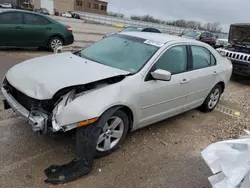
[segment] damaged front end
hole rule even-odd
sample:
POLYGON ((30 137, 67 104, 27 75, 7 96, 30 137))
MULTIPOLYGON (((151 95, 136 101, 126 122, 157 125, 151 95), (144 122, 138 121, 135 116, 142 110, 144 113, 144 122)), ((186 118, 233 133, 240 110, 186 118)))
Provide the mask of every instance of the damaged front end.
MULTIPOLYGON (((32 127, 33 131, 38 132, 42 132, 45 134, 53 132, 62 131, 66 132, 75 128, 78 126, 79 122, 72 120, 72 123, 65 124, 62 120, 62 115, 65 109, 73 100, 86 94, 90 92, 105 86, 116 83, 120 81, 126 77, 124 76, 118 76, 109 78, 83 85, 67 87, 59 91, 54 95, 52 99, 44 100, 40 100, 32 98, 26 95, 18 90, 14 87, 5 79, 3 82, 2 92, 5 99, 4 98, 5 109, 11 108, 25 119, 32 127)), ((97 120, 96 118, 90 119, 85 119, 83 118, 81 124, 86 124, 86 122, 93 122, 93 120, 97 120)))

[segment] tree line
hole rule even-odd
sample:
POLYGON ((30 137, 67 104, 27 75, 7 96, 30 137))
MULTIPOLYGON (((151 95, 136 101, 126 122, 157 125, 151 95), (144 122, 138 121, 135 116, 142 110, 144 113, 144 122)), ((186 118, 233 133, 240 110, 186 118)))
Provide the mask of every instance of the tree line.
MULTIPOLYGON (((133 15, 129 17, 131 18, 129 19, 136 20, 150 22, 162 24, 170 25, 179 27, 196 29, 208 31, 218 33, 220 33, 222 29, 220 22, 214 22, 202 23, 198 21, 188 20, 181 19, 172 21, 165 21, 158 19, 157 19, 152 16, 148 15, 141 16, 135 15, 133 15)), ((118 13, 109 12, 108 15, 116 17, 123 18, 125 17, 124 14, 118 13)))

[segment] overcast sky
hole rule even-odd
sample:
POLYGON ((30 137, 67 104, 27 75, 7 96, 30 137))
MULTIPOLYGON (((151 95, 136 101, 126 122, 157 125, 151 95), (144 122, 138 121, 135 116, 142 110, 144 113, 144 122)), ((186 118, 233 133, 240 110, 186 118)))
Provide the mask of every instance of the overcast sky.
POLYGON ((108 11, 123 13, 127 16, 134 15, 142 15, 149 14, 157 18, 164 20, 173 20, 178 19, 195 20, 203 22, 210 22, 219 21, 222 25, 223 31, 228 32, 229 25, 232 23, 243 22, 250 22, 249 18, 249 14, 250 0, 108 0, 108 11))

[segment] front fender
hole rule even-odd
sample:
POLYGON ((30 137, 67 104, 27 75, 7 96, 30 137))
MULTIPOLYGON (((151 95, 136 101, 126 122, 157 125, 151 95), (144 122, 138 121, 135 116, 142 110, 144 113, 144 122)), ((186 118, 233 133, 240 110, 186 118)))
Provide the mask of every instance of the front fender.
POLYGON ((58 116, 57 114, 57 121, 60 126, 64 126, 75 123, 101 116, 106 110, 112 107, 120 105, 126 106, 130 108, 133 111, 134 108, 124 100, 121 94, 121 86, 116 84, 112 84, 114 85, 109 85, 95 90, 78 97, 66 106, 64 108, 58 116))

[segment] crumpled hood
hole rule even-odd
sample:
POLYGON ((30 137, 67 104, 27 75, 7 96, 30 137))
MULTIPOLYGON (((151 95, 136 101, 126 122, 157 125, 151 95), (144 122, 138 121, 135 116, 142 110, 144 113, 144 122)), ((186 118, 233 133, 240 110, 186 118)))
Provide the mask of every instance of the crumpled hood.
POLYGON ((107 66, 82 58, 73 54, 69 52, 65 52, 67 53, 62 53, 53 55, 45 56, 25 61, 25 62, 16 65, 9 70, 6 75, 6 78, 11 85, 23 93, 30 97, 41 100, 51 99, 55 93, 61 89, 71 86, 80 85, 89 83, 116 76, 129 74, 129 72, 107 66))
POLYGON ((229 39, 229 43, 232 44, 248 44, 249 46, 250 42, 250 24, 233 24, 230 26, 229 39))

